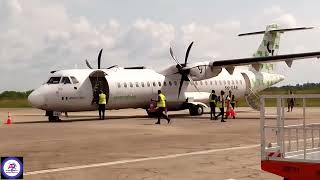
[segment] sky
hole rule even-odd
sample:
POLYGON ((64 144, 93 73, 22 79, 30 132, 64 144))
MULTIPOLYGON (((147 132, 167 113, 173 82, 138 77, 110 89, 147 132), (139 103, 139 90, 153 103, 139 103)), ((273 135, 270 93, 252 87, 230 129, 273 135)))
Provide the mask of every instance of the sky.
MULTIPOLYGON (((262 39, 262 35, 242 37, 238 37, 237 34, 247 32, 264 30, 268 24, 276 23, 285 28, 304 26, 315 26, 314 30, 284 33, 281 37, 279 54, 296 53, 320 51, 320 15, 318 11, 320 1, 314 0, 305 1, 295 0, 270 1, 250 0, 226 0, 222 1, 212 0, 117 0, 27 0, 0 0, 0 92, 7 90, 14 90, 23 91, 36 88, 47 80, 52 70, 79 68, 87 68, 84 59, 88 59, 91 64, 96 67, 98 51, 103 48, 101 67, 108 67, 116 64, 120 66, 145 66, 159 70, 175 63, 171 58, 169 52, 169 46, 173 47, 175 55, 182 61, 187 47, 191 41, 195 42, 190 54, 189 62, 210 61, 232 58, 251 57, 258 47, 262 39)), ((298 83, 314 82, 319 83, 318 72, 320 68, 320 60, 314 59, 294 61, 292 68, 288 68, 284 63, 277 63, 277 72, 286 76, 287 78, 278 85, 294 85, 298 83)))

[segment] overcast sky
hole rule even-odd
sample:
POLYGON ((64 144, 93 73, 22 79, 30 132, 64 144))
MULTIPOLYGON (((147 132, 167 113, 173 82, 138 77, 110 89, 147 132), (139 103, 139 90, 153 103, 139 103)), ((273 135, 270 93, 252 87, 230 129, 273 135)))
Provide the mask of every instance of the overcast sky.
MULTIPOLYGON (((206 0, 113 0, 0 0, 0 92, 6 90, 25 90, 34 89, 46 81, 51 70, 75 68, 86 68, 84 60, 88 59, 95 67, 99 49, 103 47, 102 67, 108 67, 115 64, 122 66, 142 65, 157 69, 164 68, 174 63, 169 54, 169 46, 173 47, 177 57, 183 59, 186 48, 191 41, 195 41, 194 46, 191 51, 190 62, 231 58, 250 57, 259 46, 262 36, 238 37, 238 33, 253 31, 264 30, 267 24, 278 23, 284 28, 302 26, 320 27, 319 0, 300 1, 296 0, 269 1, 249 0, 226 0, 222 1, 206 0)), ((282 35, 279 54, 307 52, 320 50, 320 28, 308 31, 290 32, 282 35)), ((320 60, 311 59, 309 60, 296 61, 291 69, 281 63, 277 64, 277 71, 287 77, 281 84, 293 84, 308 82, 319 82, 320 60)))

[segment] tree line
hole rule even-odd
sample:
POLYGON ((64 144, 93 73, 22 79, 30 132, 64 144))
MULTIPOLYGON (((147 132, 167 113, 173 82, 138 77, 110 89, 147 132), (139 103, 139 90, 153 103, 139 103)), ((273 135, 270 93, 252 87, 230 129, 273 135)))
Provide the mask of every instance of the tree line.
POLYGON ((29 90, 27 91, 22 92, 16 91, 5 91, 1 93, 0 94, 0 100, 4 100, 13 99, 13 100, 18 99, 27 99, 27 98, 31 93, 34 90, 29 90))

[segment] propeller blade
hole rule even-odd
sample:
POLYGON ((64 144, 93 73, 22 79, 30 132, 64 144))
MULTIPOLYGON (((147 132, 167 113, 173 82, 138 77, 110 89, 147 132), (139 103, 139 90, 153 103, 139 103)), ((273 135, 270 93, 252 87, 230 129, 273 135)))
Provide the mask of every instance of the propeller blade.
POLYGON ((185 61, 184 66, 186 66, 189 54, 189 53, 194 42, 191 42, 186 52, 185 61))
POLYGON ((110 69, 118 66, 119 65, 114 65, 109 67, 106 69, 110 69))
POLYGON ((91 65, 89 63, 87 59, 85 61, 87 66, 89 67, 87 68, 93 69, 91 65))
POLYGON ((181 67, 182 67, 178 60, 176 59, 173 53, 173 51, 171 47, 170 48, 170 54, 174 61, 181 67))
POLYGON ((100 69, 101 59, 101 57, 103 49, 101 49, 98 56, 98 69, 100 69))
POLYGON ((178 94, 178 98, 179 98, 181 91, 182 86, 184 81, 183 74, 181 77, 179 88, 178 94))
POLYGON ((188 74, 187 76, 190 82, 195 88, 198 92, 200 92, 199 89, 198 89, 190 75, 188 74))

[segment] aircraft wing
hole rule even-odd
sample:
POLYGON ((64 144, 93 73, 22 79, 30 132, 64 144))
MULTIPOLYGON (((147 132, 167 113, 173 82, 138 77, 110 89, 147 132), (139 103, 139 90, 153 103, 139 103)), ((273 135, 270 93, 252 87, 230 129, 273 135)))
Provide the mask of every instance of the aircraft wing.
POLYGON ((235 59, 225 60, 221 60, 215 61, 210 63, 210 66, 215 67, 219 67, 238 66, 248 65, 252 64, 263 63, 277 62, 284 61, 288 64, 288 62, 295 60, 311 58, 320 58, 320 51, 318 51, 316 52, 301 53, 295 54, 279 55, 275 56, 259 57, 245 58, 235 59))
MULTIPOLYGON (((252 65, 253 68, 258 71, 262 68, 261 63, 267 63, 284 61, 290 68, 294 60, 313 58, 320 58, 320 51, 315 52, 301 53, 293 54, 279 55, 275 56, 259 57, 244 58, 234 59, 229 59, 221 60, 206 62, 200 62, 192 64, 188 64, 187 66, 182 68, 183 69, 179 71, 189 75, 191 79, 196 81, 211 78, 219 75, 223 67, 230 73, 228 74, 233 74, 235 67, 240 66, 248 65, 252 65)), ((176 70, 174 70, 173 73, 167 73, 170 74, 176 74, 180 73, 176 70)))
POLYGON ((273 56, 261 57, 252 57, 248 58, 230 59, 221 60, 206 62, 200 62, 192 64, 187 64, 187 66, 183 67, 177 72, 176 67, 172 67, 169 72, 163 73, 167 76, 184 73, 184 75, 188 75, 188 79, 193 79, 191 80, 197 81, 211 78, 219 75, 223 67, 230 73, 228 74, 233 74, 235 67, 240 66, 248 65, 252 65, 255 70, 260 71, 261 63, 265 63, 278 62, 284 61, 290 68, 294 60, 313 58, 320 58, 320 51, 316 52, 300 53, 273 56))

